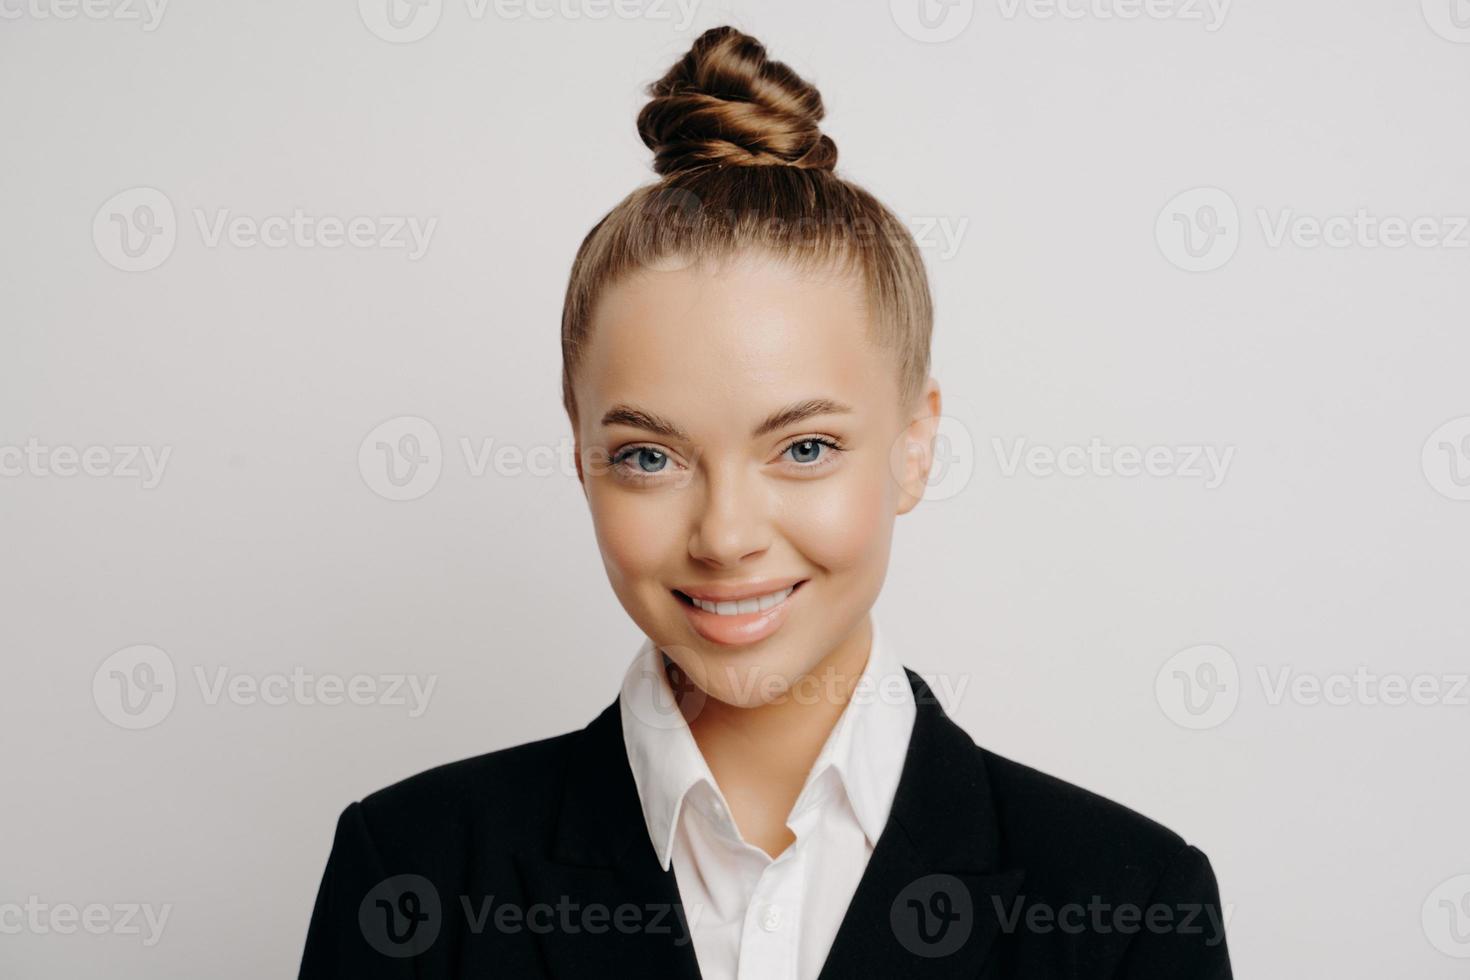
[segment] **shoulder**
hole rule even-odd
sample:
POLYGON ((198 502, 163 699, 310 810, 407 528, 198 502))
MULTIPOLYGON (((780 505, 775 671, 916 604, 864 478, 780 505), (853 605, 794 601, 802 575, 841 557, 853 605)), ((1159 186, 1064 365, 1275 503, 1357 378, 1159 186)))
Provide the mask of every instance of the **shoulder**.
POLYGON ((561 777, 579 731, 572 731, 435 766, 373 791, 347 807, 339 821, 339 836, 343 825, 351 823, 379 854, 408 856, 421 852, 453 854, 484 846, 485 841, 500 841, 509 846, 530 845, 549 834, 558 803, 561 777))
POLYGON ((1152 892, 1167 872, 1179 865, 1208 865, 1204 855, 1175 830, 1115 800, 977 746, 984 763, 997 816, 1003 848, 1012 862, 1028 869, 1028 878, 1040 885, 1052 880, 1090 887, 1099 892, 1152 892))
MULTIPOLYGON (((440 928, 461 928, 462 919, 438 912, 486 894, 516 904, 516 854, 539 849, 552 833, 562 773, 576 743, 576 731, 437 766, 371 792, 341 811, 313 910, 300 977, 386 976, 381 953, 399 957, 422 921, 433 921, 426 944, 433 945, 440 928), (397 917, 379 926, 367 913, 371 902, 382 908, 403 907, 409 917, 408 939, 397 938, 397 917), (420 902, 426 913, 417 917, 420 902)), ((490 930, 495 953, 516 976, 530 971, 518 958, 527 954, 521 947, 494 942, 498 937, 490 930)), ((433 975, 450 975, 444 957, 456 955, 458 943, 440 941, 424 963, 433 975)))
POLYGON ((1024 836, 1064 837, 1078 834, 1103 836, 1131 849, 1142 851, 1174 851, 1185 843, 1179 834, 1155 820, 1117 801, 983 748, 979 748, 1002 819, 1016 824, 1015 830, 1030 829, 1024 836))
POLYGON ((1174 976, 1227 980, 1231 975, 1225 934, 1230 908, 1222 905, 1213 869, 1204 853, 1173 830, 1121 803, 983 749, 977 749, 983 757, 1000 836, 1001 859, 1007 867, 1024 869, 1022 908, 1002 924, 1019 932, 1018 942, 1034 973, 1050 975, 1050 967, 1083 965, 1086 973, 1124 978, 1174 976))
POLYGON ((364 796, 361 804, 368 810, 385 817, 404 811, 412 811, 415 816, 426 816, 426 811, 469 804, 509 803, 552 787, 565 759, 572 741, 579 732, 571 731, 439 765, 409 776, 364 796))

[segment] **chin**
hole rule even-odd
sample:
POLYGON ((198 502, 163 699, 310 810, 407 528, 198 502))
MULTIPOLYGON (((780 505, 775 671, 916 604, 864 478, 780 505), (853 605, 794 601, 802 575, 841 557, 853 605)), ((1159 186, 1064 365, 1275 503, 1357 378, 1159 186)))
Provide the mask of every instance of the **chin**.
POLYGON ((746 650, 717 648, 708 652, 687 648, 669 653, 689 674, 691 680, 709 697, 734 707, 757 708, 784 699, 796 680, 815 668, 820 659, 791 649, 789 644, 759 646, 746 650))
POLYGON ((819 668, 830 647, 822 641, 823 630, 837 628, 826 622, 813 622, 814 605, 830 590, 810 580, 802 580, 789 599, 789 614, 768 637, 752 642, 717 642, 697 629, 680 599, 668 598, 670 590, 661 584, 637 591, 638 603, 624 602, 624 608, 656 646, 679 668, 671 679, 676 691, 696 689, 709 698, 733 707, 756 708, 786 699, 797 681, 819 668))

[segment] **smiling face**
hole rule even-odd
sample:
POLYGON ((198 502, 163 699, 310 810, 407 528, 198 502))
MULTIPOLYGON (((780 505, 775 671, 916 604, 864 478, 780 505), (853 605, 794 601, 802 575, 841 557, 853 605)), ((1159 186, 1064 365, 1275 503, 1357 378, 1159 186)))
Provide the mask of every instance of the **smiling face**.
POLYGON ((609 286, 596 306, 586 350, 574 380, 579 468, 604 565, 617 598, 634 621, 706 694, 730 705, 755 706, 776 698, 799 678, 838 664, 862 666, 870 639, 867 615, 885 580, 894 519, 917 504, 927 477, 940 396, 932 378, 913 406, 900 405, 896 355, 870 343, 861 284, 846 276, 806 274, 762 253, 742 253, 715 268, 699 265, 633 274, 609 286))

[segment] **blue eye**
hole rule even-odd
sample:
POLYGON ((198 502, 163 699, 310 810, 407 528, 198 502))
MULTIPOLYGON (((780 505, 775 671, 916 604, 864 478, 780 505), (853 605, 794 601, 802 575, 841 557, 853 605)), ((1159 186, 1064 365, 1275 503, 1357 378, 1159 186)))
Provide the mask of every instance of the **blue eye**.
POLYGON ((792 454, 793 461, 804 467, 819 465, 824 462, 823 457, 830 457, 834 451, 839 448, 836 443, 826 438, 810 437, 798 440, 787 447, 786 452, 792 454), (824 447, 830 451, 825 454, 821 453, 824 447))
POLYGON ((661 472, 668 464, 668 455, 650 447, 642 447, 632 447, 617 455, 613 461, 613 465, 619 466, 630 457, 634 458, 639 473, 651 474, 661 472))

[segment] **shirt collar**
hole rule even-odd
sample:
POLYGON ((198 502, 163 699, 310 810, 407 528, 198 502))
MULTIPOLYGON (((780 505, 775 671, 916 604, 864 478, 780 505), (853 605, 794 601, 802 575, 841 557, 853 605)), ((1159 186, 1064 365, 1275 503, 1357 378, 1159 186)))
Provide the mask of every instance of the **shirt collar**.
POLYGON ((670 864, 674 831, 683 802, 692 786, 706 780, 712 788, 717 786, 677 704, 663 668, 662 655, 646 637, 624 676, 619 698, 619 709, 624 743, 650 838, 662 867, 666 870, 670 864))
MULTIPOLYGON (((794 806, 793 817, 825 800, 824 773, 832 768, 870 845, 875 845, 889 817, 916 715, 913 693, 900 661, 884 641, 875 615, 869 613, 873 639, 870 656, 848 702, 823 747, 794 806)), ((703 782, 717 796, 721 793, 677 705, 663 669, 662 655, 646 637, 626 671, 619 698, 624 743, 651 841, 663 869, 669 868, 676 826, 690 789, 703 782)))

